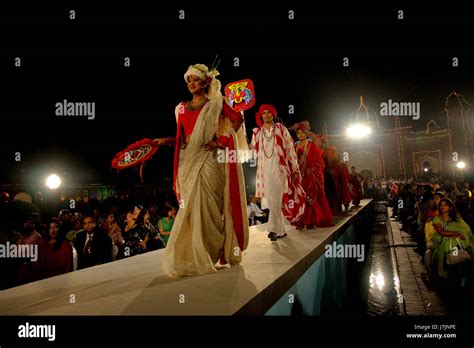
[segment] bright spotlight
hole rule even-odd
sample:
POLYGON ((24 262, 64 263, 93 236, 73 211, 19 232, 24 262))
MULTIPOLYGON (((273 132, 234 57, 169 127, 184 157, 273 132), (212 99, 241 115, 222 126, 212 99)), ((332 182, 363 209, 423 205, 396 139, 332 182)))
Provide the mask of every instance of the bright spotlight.
POLYGON ((45 185, 49 188, 53 190, 58 188, 61 184, 61 180, 59 176, 55 174, 52 174, 47 177, 45 185))
POLYGON ((424 168, 424 172, 428 172, 428 168, 424 168))
POLYGON ((459 162, 457 162, 456 166, 458 167, 456 168, 463 169, 464 169, 466 165, 465 166, 465 162, 461 161, 459 162))
POLYGON ((370 134, 371 132, 371 127, 359 124, 357 125, 353 125, 347 128, 346 131, 347 136, 351 137, 352 138, 359 138, 364 137, 370 134))

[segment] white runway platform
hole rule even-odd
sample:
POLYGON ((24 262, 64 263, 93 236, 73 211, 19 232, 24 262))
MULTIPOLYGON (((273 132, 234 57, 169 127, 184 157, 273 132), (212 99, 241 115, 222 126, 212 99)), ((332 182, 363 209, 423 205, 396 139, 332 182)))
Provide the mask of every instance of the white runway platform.
POLYGON ((352 207, 348 215, 335 218, 336 226, 328 228, 298 231, 288 225, 288 237, 272 243, 267 237, 266 224, 251 227, 249 247, 245 253, 242 264, 234 267, 220 270, 215 274, 174 279, 168 277, 163 273, 161 262, 163 250, 157 251, 43 280, 18 287, 0 291, 0 315, 231 315, 238 314, 263 315, 324 252, 324 246, 336 240, 352 222, 358 212, 366 207, 371 200, 362 200, 360 208, 352 207), (75 298, 75 303, 71 303, 71 298, 75 298))

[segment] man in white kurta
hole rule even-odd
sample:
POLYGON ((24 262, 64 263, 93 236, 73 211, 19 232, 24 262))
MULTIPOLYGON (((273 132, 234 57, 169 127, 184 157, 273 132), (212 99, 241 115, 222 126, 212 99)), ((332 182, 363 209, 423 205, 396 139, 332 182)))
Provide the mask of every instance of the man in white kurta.
POLYGON ((286 236, 285 227, 284 216, 282 212, 282 200, 284 193, 288 192, 288 177, 291 177, 291 173, 297 173, 299 176, 299 170, 293 143, 288 131, 282 124, 273 122, 274 117, 276 117, 276 109, 270 105, 262 105, 257 115, 257 124, 261 127, 255 129, 252 141, 252 148, 258 160, 257 168, 256 191, 256 197, 262 197, 262 209, 269 208, 268 233, 268 237, 273 241, 286 236), (293 167, 288 168, 288 163, 287 158, 293 167))

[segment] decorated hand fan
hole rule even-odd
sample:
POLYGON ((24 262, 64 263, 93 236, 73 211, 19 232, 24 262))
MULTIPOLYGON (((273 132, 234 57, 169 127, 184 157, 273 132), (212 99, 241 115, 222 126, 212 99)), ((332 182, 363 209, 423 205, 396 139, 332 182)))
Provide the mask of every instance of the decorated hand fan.
POLYGON ((140 165, 140 175, 141 181, 143 181, 142 176, 143 165, 145 161, 149 160, 155 153, 157 151, 159 146, 150 139, 146 138, 130 145, 124 150, 117 153, 112 161, 112 167, 118 170, 129 168, 135 166, 140 165))
POLYGON ((253 82, 249 79, 245 79, 230 83, 225 86, 225 95, 230 105, 234 111, 241 112, 246 110, 252 107, 255 103, 255 94, 253 82))

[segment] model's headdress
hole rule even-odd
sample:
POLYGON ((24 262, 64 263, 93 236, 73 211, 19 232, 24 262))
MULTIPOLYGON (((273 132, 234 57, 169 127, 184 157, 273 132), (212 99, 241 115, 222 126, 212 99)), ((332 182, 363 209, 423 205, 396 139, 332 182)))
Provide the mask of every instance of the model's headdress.
POLYGON ((219 72, 217 71, 217 67, 220 62, 220 59, 218 59, 217 55, 210 69, 206 65, 202 64, 198 64, 190 65, 184 76, 186 83, 188 76, 193 75, 198 77, 203 80, 210 80, 209 85, 209 90, 206 97, 213 97, 222 95, 221 90, 221 82, 215 77, 219 76, 219 72))
POLYGON ((263 111, 267 110, 271 112, 273 115, 274 122, 276 120, 277 116, 277 111, 274 106, 273 106, 269 104, 262 104, 256 114, 256 122, 259 128, 260 126, 260 129, 263 125, 262 115, 263 111))
POLYGON ((318 141, 322 142, 321 143, 321 148, 327 141, 326 137, 313 133, 310 129, 310 127, 309 123, 306 119, 305 121, 299 122, 288 128, 290 130, 297 130, 295 131, 301 130, 305 132, 309 138, 317 144, 318 141))

